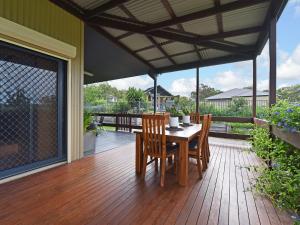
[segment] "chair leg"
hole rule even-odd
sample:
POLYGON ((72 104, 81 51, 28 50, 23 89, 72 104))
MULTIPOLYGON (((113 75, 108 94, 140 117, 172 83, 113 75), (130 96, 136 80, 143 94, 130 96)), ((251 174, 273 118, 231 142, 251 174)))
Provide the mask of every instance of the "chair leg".
POLYGON ((168 157, 168 165, 171 165, 173 162, 172 156, 168 157))
POLYGON ((144 154, 143 161, 143 167, 142 174, 142 178, 145 179, 145 175, 146 171, 147 161, 148 155, 144 154))
POLYGON ((166 159, 161 158, 160 161, 161 170, 160 173, 161 171, 160 182, 160 186, 163 187, 164 187, 165 176, 166 166, 166 159))
POLYGON ((155 158, 155 172, 158 172, 158 158, 155 158))
POLYGON ((207 169, 207 159, 206 152, 204 152, 202 156, 202 161, 201 159, 202 163, 202 167, 204 171, 207 169))
POLYGON ((199 175, 199 179, 202 179, 202 163, 200 158, 198 156, 197 158, 197 167, 199 175))

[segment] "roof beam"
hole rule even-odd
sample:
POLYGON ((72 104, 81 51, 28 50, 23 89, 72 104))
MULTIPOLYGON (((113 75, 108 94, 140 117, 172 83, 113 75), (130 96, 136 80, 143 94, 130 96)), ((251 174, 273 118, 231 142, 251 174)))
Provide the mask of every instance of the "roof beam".
MULTIPOLYGON (((222 15, 221 13, 217 13, 216 16, 217 23, 218 25, 218 29, 219 33, 223 33, 223 24, 222 15)), ((214 0, 215 6, 216 9, 218 10, 221 6, 220 0, 214 0)))
POLYGON ((197 67, 202 67, 211 66, 219 64, 231 63, 236 62, 249 60, 253 59, 253 55, 244 56, 238 55, 234 55, 230 56, 227 56, 211 59, 193 62, 183 64, 172 66, 165 67, 159 68, 157 69, 158 73, 163 73, 172 72, 176 71, 181 70, 191 69, 197 67))
POLYGON ((107 11, 120 5, 129 1, 130 0, 112 0, 99 6, 94 9, 87 11, 87 18, 89 19, 93 17, 101 14, 107 11))
POLYGON ((215 14, 219 14, 235 10, 265 2, 269 2, 271 0, 245 0, 241 1, 242 0, 220 5, 220 7, 214 7, 204 10, 192 13, 178 17, 173 19, 167 20, 153 24, 149 26, 144 31, 149 32, 178 24, 187 22, 198 19, 204 18, 215 15, 215 14))
MULTIPOLYGON (((195 51, 195 49, 187 51, 177 53, 169 55, 170 57, 174 57, 183 55, 191 53, 195 53, 200 52, 203 50, 205 50, 208 48, 204 48, 200 49, 196 49, 195 51)), ((150 62, 163 59, 167 58, 165 57, 158 57, 156 58, 155 58, 148 60, 150 62)))
MULTIPOLYGON (((151 43, 155 45, 157 49, 159 49, 160 52, 174 65, 178 64, 165 52, 165 51, 156 41, 152 36, 147 35, 147 37, 150 41, 151 43)), ((120 5, 119 8, 127 15, 131 18, 137 21, 138 21, 136 17, 123 5, 120 5)))
MULTIPOLYGON (((177 17, 168 0, 161 0, 162 3, 165 8, 169 14, 172 19, 178 18, 177 17)), ((197 52, 197 45, 194 44, 193 47, 195 50, 199 59, 201 60, 202 58, 201 54, 200 54, 198 50, 197 52)), ((177 26, 179 30, 184 31, 185 31, 183 26, 181 25, 183 24, 178 24, 177 26)))
POLYGON ((118 21, 103 17, 99 18, 100 17, 94 18, 93 22, 90 22, 94 25, 105 26, 117 29, 125 30, 129 31, 146 35, 150 35, 162 38, 189 44, 193 44, 200 45, 206 47, 234 53, 241 54, 248 54, 247 52, 253 49, 250 47, 240 48, 234 47, 220 43, 215 42, 211 41, 204 41, 200 40, 197 38, 185 35, 175 33, 167 31, 159 31, 161 30, 153 31, 146 33, 144 31, 143 26, 138 25, 133 22, 131 23, 125 22, 120 20, 118 21))

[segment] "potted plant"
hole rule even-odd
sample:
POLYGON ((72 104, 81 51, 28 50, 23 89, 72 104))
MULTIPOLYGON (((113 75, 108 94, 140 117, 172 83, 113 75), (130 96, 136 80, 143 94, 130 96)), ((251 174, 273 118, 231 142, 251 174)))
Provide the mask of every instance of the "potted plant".
POLYGON ((169 123, 170 127, 174 127, 175 128, 176 126, 176 129, 179 125, 179 117, 182 116, 182 113, 178 111, 175 107, 173 107, 169 109, 166 111, 170 112, 170 119, 169 123))
POLYGON ((84 127, 84 152, 95 152, 96 139, 97 131, 97 127, 93 121, 93 117, 90 112, 86 111, 84 113, 84 119, 83 123, 84 127))
POLYGON ((183 107, 182 110, 183 114, 183 118, 182 120, 183 124, 190 124, 190 116, 191 110, 187 107, 183 107))

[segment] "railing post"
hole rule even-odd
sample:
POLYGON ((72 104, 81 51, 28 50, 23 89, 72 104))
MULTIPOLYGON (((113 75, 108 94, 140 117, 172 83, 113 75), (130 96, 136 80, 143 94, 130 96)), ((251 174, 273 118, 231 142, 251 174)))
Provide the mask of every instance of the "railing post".
POLYGON ((153 78, 154 80, 154 113, 156 113, 157 109, 157 74, 156 73, 153 77, 155 78, 153 78))
POLYGON ((196 70, 196 99, 195 97, 196 103, 196 112, 199 113, 199 104, 200 100, 199 91, 199 67, 197 67, 196 70))
POLYGON ((257 69, 256 56, 253 60, 253 88, 252 105, 252 117, 255 118, 256 116, 256 109, 257 93, 257 69))
POLYGON ((269 50, 270 64, 270 68, 269 73, 270 71, 269 78, 269 107, 270 107, 276 103, 276 76, 277 78, 276 71, 276 22, 277 22, 275 17, 274 17, 270 19, 269 36, 269 50))

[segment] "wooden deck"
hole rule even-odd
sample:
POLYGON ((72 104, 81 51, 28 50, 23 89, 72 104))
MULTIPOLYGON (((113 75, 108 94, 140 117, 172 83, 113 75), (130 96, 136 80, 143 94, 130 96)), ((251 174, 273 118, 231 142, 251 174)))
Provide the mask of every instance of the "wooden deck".
POLYGON ((175 177, 170 170, 166 175, 166 181, 165 188, 159 188, 159 176, 150 165, 148 168, 145 182, 136 176, 134 166, 134 142, 125 146, 88 157, 68 165, 62 166, 8 183, 0 185, 0 225, 55 224, 63 225, 102 224, 198 224, 257 225, 286 225, 292 223, 287 215, 275 209, 269 201, 252 193, 249 189, 255 175, 247 170, 247 166, 261 163, 253 154, 248 154, 242 146, 233 148, 230 143, 224 146, 218 145, 211 145, 211 160, 202 180, 198 180, 196 167, 191 164, 189 183, 187 187, 180 187, 175 181, 175 177))

